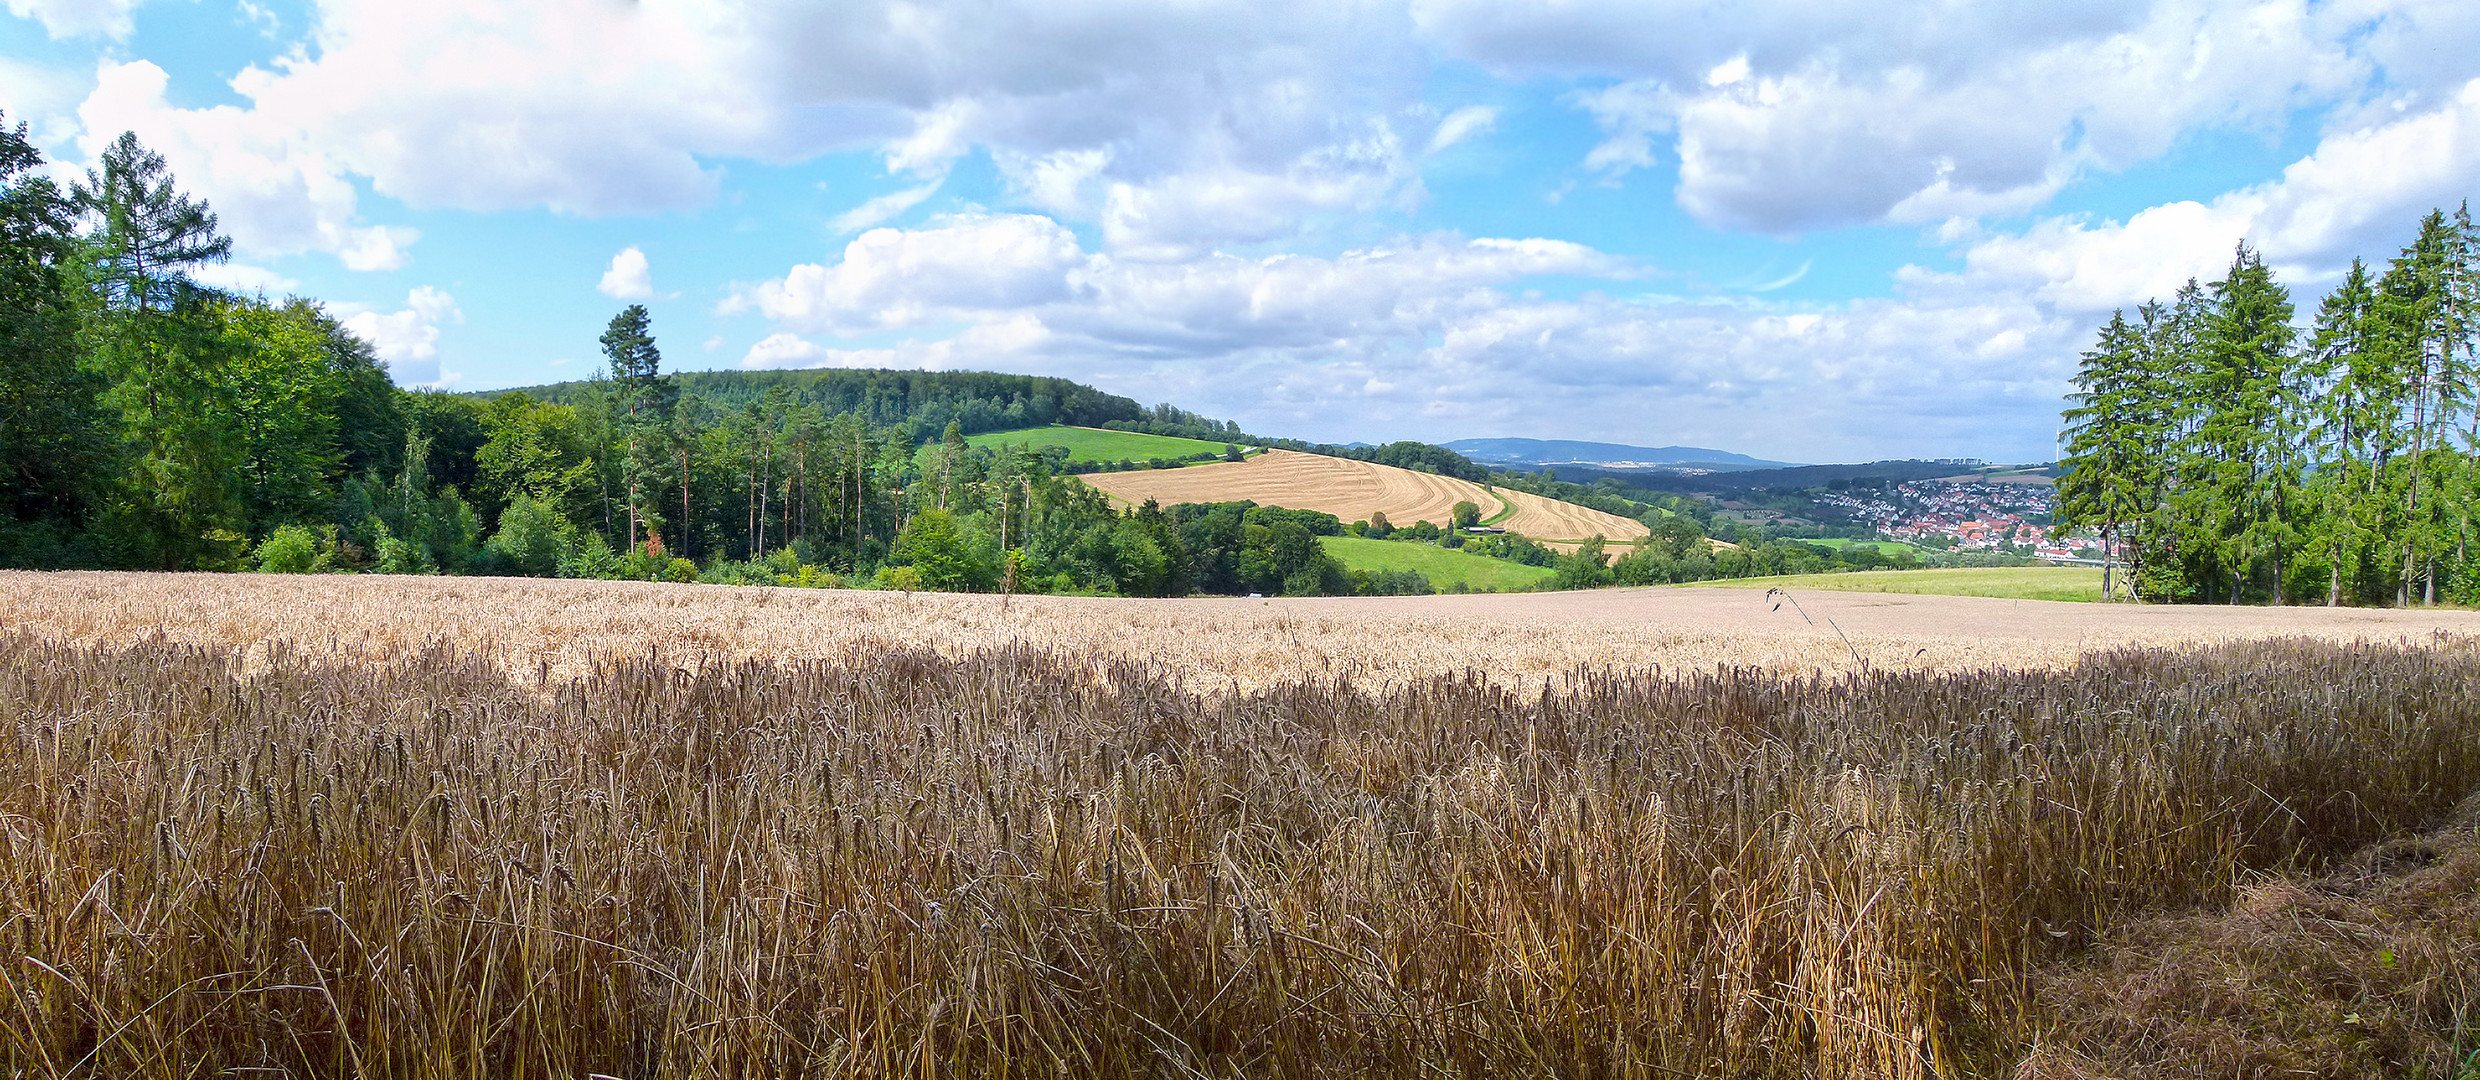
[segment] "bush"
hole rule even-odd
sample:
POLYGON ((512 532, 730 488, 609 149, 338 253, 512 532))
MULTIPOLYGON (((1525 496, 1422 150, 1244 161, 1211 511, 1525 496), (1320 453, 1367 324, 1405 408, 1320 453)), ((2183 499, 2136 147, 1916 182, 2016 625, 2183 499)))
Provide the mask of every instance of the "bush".
POLYGON ((884 566, 875 577, 876 588, 910 593, 920 590, 924 584, 916 566, 884 566))
POLYGON ((662 580, 673 583, 696 583, 699 579, 699 572, 697 566, 687 558, 674 557, 668 563, 663 571, 662 580))
POLYGON ((1581 544, 1575 553, 1558 557, 1554 564, 1556 589, 1582 589, 1608 584, 1612 581, 1613 574, 1606 566, 1603 538, 1597 535, 1581 544))
POLYGON ((614 579, 621 576, 621 561, 600 533, 589 533, 582 544, 570 555, 562 559, 558 567, 560 577, 594 579, 614 579))
POLYGON ((520 493, 501 514, 498 529, 485 544, 485 550, 500 566, 511 572, 532 576, 552 576, 575 549, 575 527, 550 504, 520 493))
POLYGON ((326 560, 320 551, 317 539, 309 529, 300 525, 285 525, 279 527, 255 548, 255 556, 259 571, 267 573, 314 573, 325 569, 326 560))

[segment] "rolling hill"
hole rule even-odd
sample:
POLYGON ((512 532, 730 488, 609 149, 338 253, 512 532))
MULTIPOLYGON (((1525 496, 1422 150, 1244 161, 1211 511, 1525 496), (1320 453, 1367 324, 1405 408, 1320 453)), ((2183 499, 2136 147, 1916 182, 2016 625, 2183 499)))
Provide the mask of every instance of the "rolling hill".
POLYGON ((1460 439, 1443 445, 1480 463, 1509 466, 1579 465, 1613 469, 1680 468, 1725 471, 1784 467, 1785 463, 1768 461, 1725 451, 1683 446, 1649 447, 1582 441, 1517 438, 1460 439))
POLYGON ((1345 521, 1366 520, 1378 512, 1400 527, 1423 521, 1446 524, 1456 503, 1469 500, 1479 507, 1485 521, 1537 540, 1576 542, 1598 534, 1612 541, 1629 542, 1650 534, 1646 525, 1628 518, 1506 488, 1488 489, 1469 481, 1356 460, 1271 449, 1244 462, 1205 464, 1178 469, 1089 474, 1083 480, 1123 503, 1140 503, 1150 498, 1164 505, 1240 501, 1330 513, 1345 521))

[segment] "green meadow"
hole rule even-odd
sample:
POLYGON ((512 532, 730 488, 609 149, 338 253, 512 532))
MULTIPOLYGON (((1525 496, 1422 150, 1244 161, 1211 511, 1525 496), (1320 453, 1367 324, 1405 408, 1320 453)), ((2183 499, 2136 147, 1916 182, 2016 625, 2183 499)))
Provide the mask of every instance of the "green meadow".
POLYGON ((1202 453, 1223 454, 1226 443, 1103 429, 1055 426, 982 433, 966 437, 968 444, 978 448, 1031 445, 1036 448, 1065 447, 1072 462, 1146 461, 1159 458, 1180 459, 1202 453))
POLYGON ((2093 567, 2035 567, 2021 567, 1897 570, 1761 577, 1697 583, 1706 587, 1761 589, 1768 588, 1992 597, 1998 598, 2090 602, 2101 600, 2101 569, 2093 567))
POLYGON ((1428 543, 1339 536, 1320 538, 1327 552, 1350 570, 1387 571, 1417 571, 1424 575, 1435 589, 1445 591, 1457 582, 1474 591, 1518 591, 1532 588, 1554 577, 1551 570, 1438 547, 1428 543))

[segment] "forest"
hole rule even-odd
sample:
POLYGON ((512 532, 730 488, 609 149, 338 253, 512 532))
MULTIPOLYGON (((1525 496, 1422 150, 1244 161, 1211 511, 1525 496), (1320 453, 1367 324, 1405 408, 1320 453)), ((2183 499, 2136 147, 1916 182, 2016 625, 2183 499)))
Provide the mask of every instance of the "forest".
POLYGON ((2378 272, 2356 259, 2301 333, 2292 296, 2257 252, 2241 244, 2224 278, 2203 286, 2191 280, 2170 300, 2114 313, 2082 360, 2064 425, 2057 525, 2098 533, 2110 558, 2104 592, 2156 601, 2422 605, 2480 603, 2480 549, 2475 549, 2475 451, 2480 449, 2480 366, 2475 365, 2475 332, 2480 330, 2480 240, 2466 206, 2451 215, 2436 210, 2422 219, 2415 239, 2378 272))

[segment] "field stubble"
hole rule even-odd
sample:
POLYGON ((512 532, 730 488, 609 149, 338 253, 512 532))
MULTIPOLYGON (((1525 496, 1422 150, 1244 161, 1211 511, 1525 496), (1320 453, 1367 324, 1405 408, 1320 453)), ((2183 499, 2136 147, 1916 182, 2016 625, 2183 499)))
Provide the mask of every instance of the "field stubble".
POLYGON ((1247 462, 1194 466, 1183 469, 1087 474, 1084 481, 1130 504, 1152 498, 1163 504, 1249 500, 1262 504, 1331 513, 1347 523, 1383 512, 1398 527, 1424 520, 1445 527, 1457 502, 1470 501, 1491 518, 1503 499, 1514 512, 1497 525, 1535 539, 1577 541, 1598 534, 1613 542, 1633 541, 1651 532, 1642 522, 1512 489, 1487 490, 1469 481, 1367 462, 1281 450, 1269 450, 1247 462))

